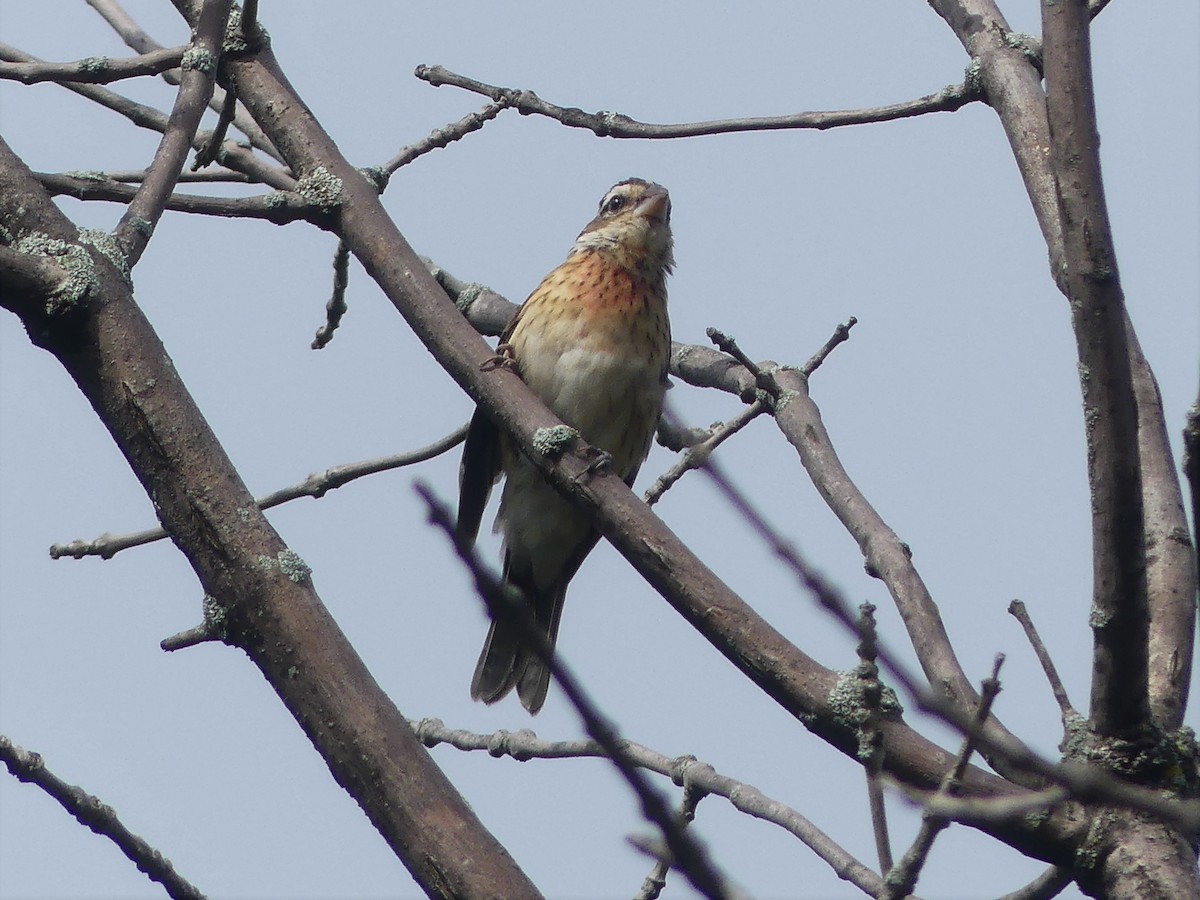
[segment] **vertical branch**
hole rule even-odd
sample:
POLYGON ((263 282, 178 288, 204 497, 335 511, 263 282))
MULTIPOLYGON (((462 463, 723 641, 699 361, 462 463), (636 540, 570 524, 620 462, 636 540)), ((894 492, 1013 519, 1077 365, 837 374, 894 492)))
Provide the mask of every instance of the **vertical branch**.
POLYGON ((1044 61, 1051 140, 1050 153, 1063 231, 1064 252, 1062 278, 1071 304, 1083 398, 1092 502, 1094 583, 1091 622, 1094 633, 1093 678, 1090 717, 1093 728, 1102 736, 1134 735, 1149 725, 1148 666, 1149 606, 1145 575, 1144 522, 1138 440, 1138 418, 1131 373, 1125 311, 1101 177, 1091 69, 1089 15, 1086 0, 1043 3, 1044 61))

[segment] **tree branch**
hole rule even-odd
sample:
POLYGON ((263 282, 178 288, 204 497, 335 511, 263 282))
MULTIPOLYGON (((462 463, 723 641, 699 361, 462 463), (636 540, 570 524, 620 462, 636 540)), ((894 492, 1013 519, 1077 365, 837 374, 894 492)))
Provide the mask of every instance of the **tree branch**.
MULTIPOLYGON (((94 295, 72 316, 25 317, 30 336, 59 359, 99 416, 157 508, 163 524, 195 570, 205 593, 221 602, 227 621, 227 642, 242 648, 258 667, 323 756, 336 780, 357 800, 381 834, 427 891, 446 896, 537 896, 537 890, 485 828, 414 737, 389 697, 382 691, 320 601, 303 561, 286 545, 262 515, 180 379, 164 347, 134 301, 126 278, 97 253, 94 295)), ((0 140, 0 224, 16 235, 38 232, 65 243, 76 241, 77 233, 20 160, 0 140)))
MULTIPOLYGON (((465 438, 467 427, 464 425, 452 433, 425 447, 406 453, 341 465, 310 474, 304 481, 257 498, 254 502, 259 509, 266 510, 302 497, 321 498, 328 492, 362 477, 427 461, 459 445, 465 438)), ((55 559, 68 556, 78 559, 88 556, 98 556, 107 560, 123 550, 160 540, 169 536, 163 529, 158 528, 122 535, 103 535, 89 542, 78 541, 50 546, 49 555, 55 559)))
MULTIPOLYGON (((175 103, 162 139, 144 179, 115 229, 114 236, 125 252, 126 263, 131 270, 136 265, 147 245, 188 157, 203 114, 212 95, 232 0, 204 0, 193 33, 193 40, 183 59, 183 73, 175 103)), ((201 147, 206 148, 208 142, 201 142, 201 147)))
POLYGON ((1134 738, 1150 726, 1148 683, 1148 602, 1146 582, 1144 522, 1138 440, 1138 417, 1132 382, 1124 305, 1101 177, 1092 83, 1087 0, 1067 0, 1043 7, 1044 61, 1051 140, 1050 157, 1054 172, 1064 239, 1064 277, 1077 342, 1088 451, 1088 472, 1092 495, 1094 580, 1091 622, 1095 639, 1090 723, 1100 736, 1134 738))
POLYGON ((162 885, 170 897, 185 900, 204 900, 204 894, 177 873, 169 860, 124 825, 113 809, 79 787, 66 783, 45 767, 42 757, 13 744, 6 736, 0 735, 0 756, 13 776, 19 780, 39 787, 82 824, 95 833, 109 839, 151 880, 162 885))
MULTIPOLYGON (((166 210, 195 214, 231 218, 258 219, 281 225, 299 221, 307 221, 326 230, 333 226, 328 213, 294 191, 276 191, 262 196, 235 198, 172 193, 166 199, 163 205, 166 210)), ((102 173, 91 175, 38 173, 37 178, 52 196, 66 195, 82 201, 98 201, 128 203, 136 196, 137 189, 131 185, 111 180, 102 173)))
MULTIPOLYGON (((86 0, 91 7, 111 26, 130 48, 142 53, 146 53, 161 49, 161 45, 146 33, 115 0, 86 0)), ((252 146, 278 161, 282 161, 280 155, 263 132, 244 110, 239 109, 234 115, 233 124, 249 141, 252 146)), ((216 87, 209 105, 215 111, 219 111, 226 102, 224 89, 216 87)), ((179 72, 172 70, 161 73, 163 80, 172 85, 179 85, 179 72)))
POLYGON ((569 127, 586 129, 601 137, 644 139, 666 139, 754 131, 805 129, 823 130, 837 127, 889 121, 938 112, 952 112, 981 98, 968 84, 950 85, 938 92, 914 100, 887 106, 845 111, 810 112, 768 117, 756 117, 676 124, 655 124, 639 122, 619 113, 609 112, 587 113, 577 108, 558 106, 543 100, 531 91, 490 85, 438 66, 419 65, 413 75, 435 87, 449 85, 489 97, 496 103, 516 109, 523 115, 536 114, 551 118, 569 127))
POLYGON ((179 47, 161 49, 124 59, 111 59, 107 57, 90 57, 70 63, 36 62, 0 62, 0 79, 15 80, 27 85, 48 81, 105 84, 133 77, 159 74, 167 69, 178 67, 187 47, 179 47))
MULTIPOLYGON (((669 757, 632 741, 623 741, 625 752, 636 765, 672 779, 674 783, 683 787, 693 786, 729 801, 738 811, 779 826, 795 836, 826 862, 838 876, 874 897, 882 887, 882 878, 846 851, 797 810, 765 795, 752 785, 718 773, 713 767, 690 756, 669 757)), ((605 752, 594 740, 546 742, 527 729, 516 732, 502 731, 486 735, 448 728, 437 718, 411 723, 422 743, 431 748, 444 743, 464 751, 485 751, 494 756, 508 756, 515 760, 605 757, 605 752)))

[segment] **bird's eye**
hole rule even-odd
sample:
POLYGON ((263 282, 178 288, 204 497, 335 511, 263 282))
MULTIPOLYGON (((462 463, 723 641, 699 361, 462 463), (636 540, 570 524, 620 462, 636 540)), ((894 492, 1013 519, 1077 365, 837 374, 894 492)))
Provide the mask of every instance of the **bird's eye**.
POLYGON ((612 196, 605 205, 605 211, 609 213, 614 213, 622 209, 625 204, 625 197, 621 195, 612 196))

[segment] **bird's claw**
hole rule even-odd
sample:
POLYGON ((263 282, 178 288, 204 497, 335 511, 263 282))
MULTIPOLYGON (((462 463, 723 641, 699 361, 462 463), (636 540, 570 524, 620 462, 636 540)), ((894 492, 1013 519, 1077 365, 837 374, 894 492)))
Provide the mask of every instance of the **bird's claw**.
POLYGON ((511 344, 503 343, 496 347, 496 354, 483 362, 480 366, 480 371, 487 372, 503 367, 510 369, 515 369, 515 360, 512 354, 511 344))
POLYGON ((584 471, 575 478, 576 482, 611 469, 612 457, 608 452, 593 446, 588 446, 584 452, 585 457, 590 457, 590 461, 584 471))

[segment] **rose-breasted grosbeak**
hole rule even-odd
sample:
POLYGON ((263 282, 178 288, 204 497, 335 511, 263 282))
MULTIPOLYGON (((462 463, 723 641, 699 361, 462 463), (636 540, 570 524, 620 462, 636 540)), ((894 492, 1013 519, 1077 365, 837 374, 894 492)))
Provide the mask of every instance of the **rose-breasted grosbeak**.
MULTIPOLYGON (((666 278, 673 266, 669 194, 662 186, 632 177, 612 187, 601 200, 598 214, 579 235, 566 260, 545 277, 518 312, 501 339, 499 351, 510 358, 520 376, 563 421, 577 430, 586 442, 610 455, 612 470, 631 485, 650 448, 667 385, 670 332, 667 310, 666 278)), ((477 410, 470 425, 462 459, 457 532, 469 544, 475 540, 490 490, 502 472, 506 478, 495 529, 503 533, 503 578, 527 597, 537 623, 554 646, 568 583, 599 538, 589 519, 555 491, 482 411, 477 410)), ((549 683, 548 667, 519 640, 519 631, 509 622, 493 620, 471 683, 471 697, 493 704, 515 687, 523 706, 533 714, 543 706, 549 683)))

